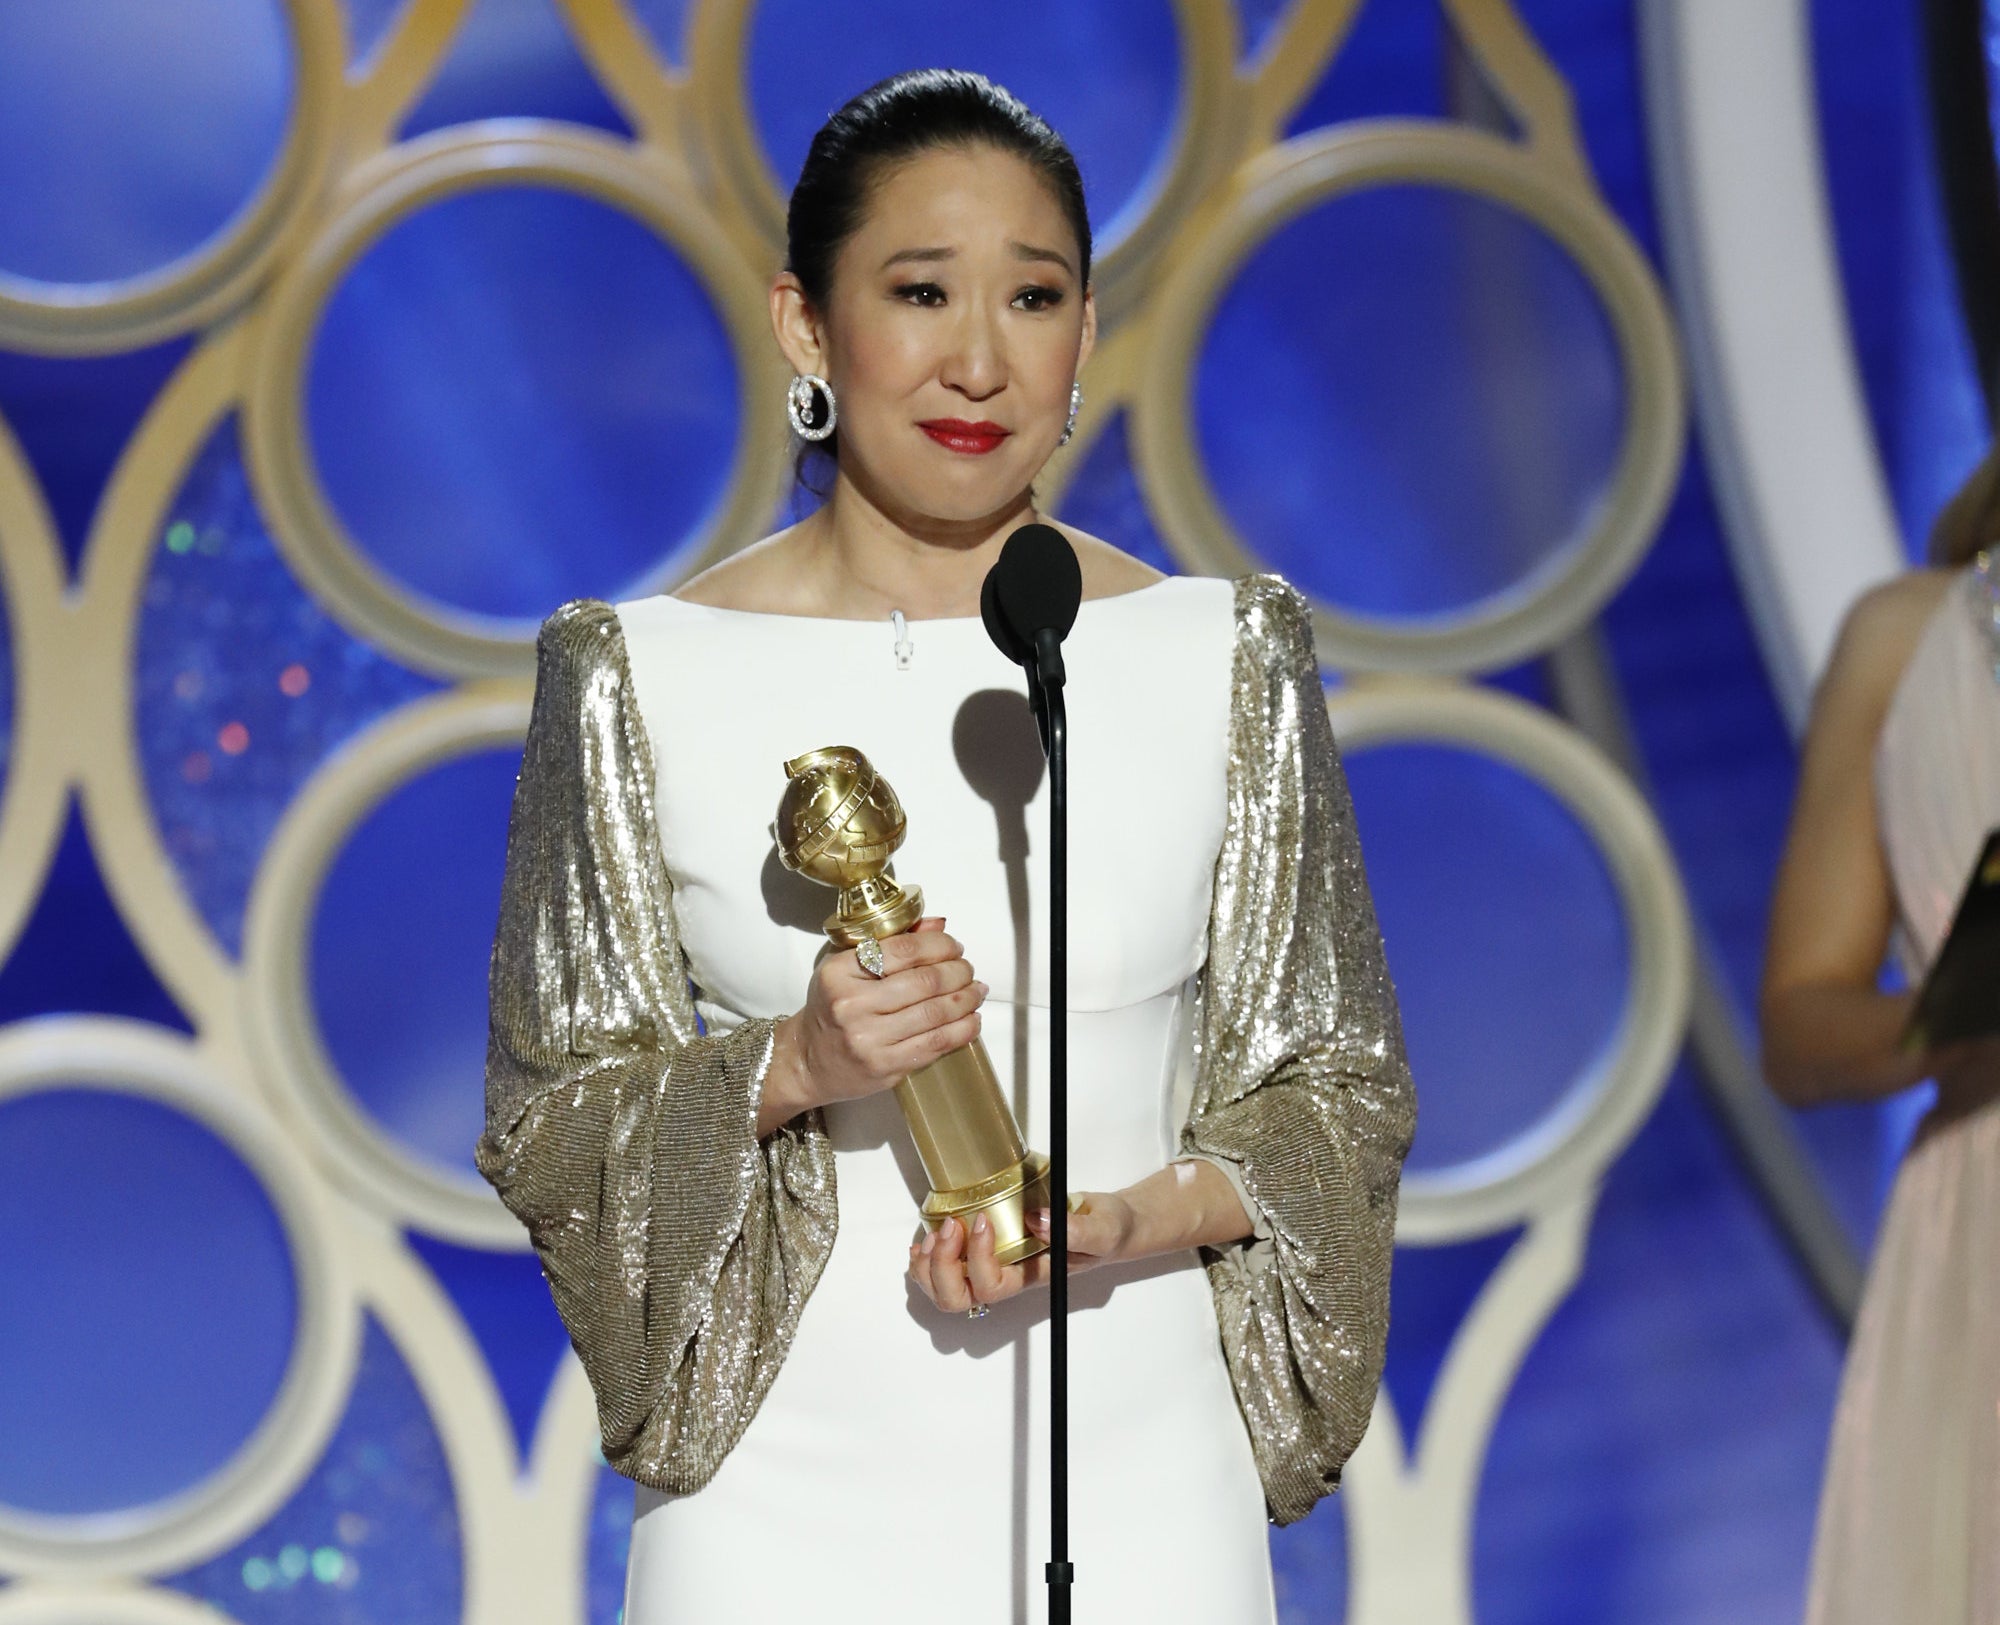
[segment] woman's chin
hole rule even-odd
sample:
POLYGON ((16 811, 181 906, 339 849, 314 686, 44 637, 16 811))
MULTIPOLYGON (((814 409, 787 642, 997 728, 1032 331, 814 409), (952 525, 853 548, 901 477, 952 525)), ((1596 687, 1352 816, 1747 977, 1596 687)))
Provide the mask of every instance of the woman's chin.
POLYGON ((898 495, 908 511, 938 523, 971 524, 992 518, 1019 500, 1028 485, 1028 477, 996 477, 992 471, 949 471, 942 477, 933 471, 927 479, 907 485, 898 495))

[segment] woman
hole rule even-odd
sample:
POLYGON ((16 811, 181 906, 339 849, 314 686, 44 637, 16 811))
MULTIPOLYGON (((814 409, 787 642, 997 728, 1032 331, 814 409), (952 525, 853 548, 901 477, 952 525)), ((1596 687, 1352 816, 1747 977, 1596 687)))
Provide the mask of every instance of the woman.
MULTIPOLYGON (((478 1164, 529 1229, 597 1397, 606 1460, 639 1483, 627 1587, 627 1625, 903 1618, 933 1607, 975 1625, 1039 1615, 1047 1549, 1046 1258, 1002 1268, 983 1225, 912 1239, 925 1182, 888 1087, 982 1032, 1034 1144, 1047 1144, 1044 773, 1018 670, 992 648, 977 613, 981 581, 1007 535, 1039 515, 1030 482, 1074 423, 1076 375, 1096 334, 1084 197, 1072 156, 1045 123, 978 75, 925 71, 882 82, 838 111, 815 139, 789 208, 789 261, 770 291, 775 334, 795 373, 793 425, 834 455, 825 506, 661 598, 567 605, 546 623, 493 964, 487 1121, 478 1164), (951 912, 886 943, 879 977, 820 932, 833 896, 781 868, 769 832, 789 757, 834 742, 859 746, 896 789, 909 817, 896 872, 951 912)), ((1070 1532, 1083 1617, 1252 1625, 1275 1620, 1265 1521, 1292 1522, 1334 1486, 1368 1419, 1382 1361, 1396 1192, 1414 1115, 1399 1028, 1301 598, 1277 578, 1171 579, 1073 529, 1086 596, 1067 646, 1071 772, 1071 1176, 1088 1209, 1071 1217, 1070 1532)))
POLYGON ((2000 451, 1993 452, 1940 517, 1932 538, 1932 564, 1872 589, 1850 610, 1815 697, 1773 910, 1761 1001, 1765 1074, 1793 1105, 1888 1097, 1931 1076, 1939 1092, 1900 1167, 1880 1230, 1836 1408, 1813 1557, 1808 1620, 1814 1625, 1908 1621, 1915 1625, 1991 1625, 2000 1622, 2000 1159, 2000 1045, 1982 1040, 1911 1058, 1897 1046, 1915 992, 1880 992, 1877 977, 1892 940, 1911 989, 1934 958, 1987 832, 2000 823, 2000 569, 1984 548, 2000 540, 2000 451))

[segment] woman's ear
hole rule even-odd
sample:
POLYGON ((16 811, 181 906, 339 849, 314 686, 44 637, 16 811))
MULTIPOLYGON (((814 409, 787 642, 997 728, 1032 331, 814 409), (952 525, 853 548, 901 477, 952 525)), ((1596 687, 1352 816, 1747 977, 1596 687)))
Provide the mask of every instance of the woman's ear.
POLYGON ((1097 326, 1094 286, 1086 286, 1083 304, 1083 325, 1076 371, 1080 374, 1094 348, 1097 326))
POLYGON ((781 271, 774 277, 769 296, 769 307, 774 335, 779 346, 795 373, 824 376, 825 352, 821 324, 796 275, 790 271, 781 271))

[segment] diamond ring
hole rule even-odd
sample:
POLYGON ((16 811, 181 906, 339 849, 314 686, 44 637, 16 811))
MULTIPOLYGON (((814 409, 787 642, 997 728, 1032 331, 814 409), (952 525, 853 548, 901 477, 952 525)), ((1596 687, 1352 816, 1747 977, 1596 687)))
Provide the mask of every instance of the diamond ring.
POLYGON ((964 1312, 968 1319, 984 1318, 989 1313, 989 1306, 985 1304, 978 1304, 964 1312))
POLYGON ((865 936, 857 945, 855 951, 857 961, 863 970, 877 978, 883 977, 887 970, 883 949, 879 940, 865 936))

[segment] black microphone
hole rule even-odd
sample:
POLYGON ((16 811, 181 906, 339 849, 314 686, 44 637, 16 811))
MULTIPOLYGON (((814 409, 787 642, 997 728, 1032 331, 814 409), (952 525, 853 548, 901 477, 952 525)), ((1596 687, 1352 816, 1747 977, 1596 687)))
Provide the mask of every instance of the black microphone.
POLYGON ((982 586, 981 616, 992 640, 1007 658, 1030 668, 1037 690, 1043 685, 1059 687, 1066 681, 1060 646, 1075 622, 1082 596, 1081 570, 1073 548, 1060 532, 1044 523, 1029 523, 1012 532, 982 586))

